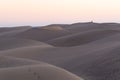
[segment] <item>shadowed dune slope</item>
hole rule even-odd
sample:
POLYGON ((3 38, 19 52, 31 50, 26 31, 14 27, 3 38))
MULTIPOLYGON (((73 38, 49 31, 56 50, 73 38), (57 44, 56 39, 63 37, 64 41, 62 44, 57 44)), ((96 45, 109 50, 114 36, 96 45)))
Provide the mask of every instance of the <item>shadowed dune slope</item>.
POLYGON ((19 58, 7 57, 0 57, 0 80, 84 80, 71 73, 65 70, 51 65, 45 63, 29 60, 24 59, 20 58, 18 59, 19 58))
POLYGON ((53 45, 56 46, 63 46, 61 47, 65 46, 69 47, 73 46, 77 46, 89 43, 103 38, 110 36, 115 34, 120 33, 120 31, 114 30, 94 30, 96 31, 91 31, 75 34, 71 35, 58 38, 48 41, 47 40, 48 43, 53 45))

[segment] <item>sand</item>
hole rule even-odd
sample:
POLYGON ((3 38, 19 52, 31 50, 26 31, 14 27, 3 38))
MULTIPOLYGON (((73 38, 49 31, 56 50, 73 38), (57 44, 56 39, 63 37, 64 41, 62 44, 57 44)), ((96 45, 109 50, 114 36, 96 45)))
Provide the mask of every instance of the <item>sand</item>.
POLYGON ((84 79, 80 78, 73 74, 65 70, 49 64, 45 63, 38 61, 40 62, 36 61, 28 60, 20 58, 18 59, 19 58, 9 57, 11 58, 7 57, 0 57, 1 59, 0 64, 1 62, 0 67, 0 79, 3 80, 82 80, 84 79))
POLYGON ((65 25, 63 24, 56 24, 40 27, 34 27, 36 28, 28 27, 24 27, 2 28, 0 30, 0 80, 120 80, 120 53, 119 55, 120 49, 120 24, 116 23, 98 23, 89 22, 85 23, 78 23, 65 25))

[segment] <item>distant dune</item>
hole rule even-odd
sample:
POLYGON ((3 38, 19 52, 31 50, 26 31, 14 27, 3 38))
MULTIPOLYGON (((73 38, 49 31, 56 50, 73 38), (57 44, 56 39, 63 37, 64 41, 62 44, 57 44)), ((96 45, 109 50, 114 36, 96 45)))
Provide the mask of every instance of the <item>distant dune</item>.
POLYGON ((44 27, 41 29, 51 30, 55 31, 64 30, 62 27, 56 26, 47 26, 49 27, 44 27))
POLYGON ((99 23, 88 22, 84 23, 64 24, 54 24, 41 27, 36 27, 26 26, 7 28, 0 28, 0 80, 120 80, 120 76, 119 78, 120 72, 120 24, 118 23, 99 23))
POLYGON ((114 30, 94 30, 96 31, 91 31, 80 33, 75 34, 62 37, 58 38, 48 41, 48 43, 49 43, 55 46, 67 46, 68 47, 73 46, 77 46, 89 43, 97 40, 102 39, 109 36, 119 33, 120 33, 120 31, 114 30))
POLYGON ((53 28, 49 28, 49 30, 47 29, 45 29, 42 27, 38 28, 32 28, 26 31, 20 33, 16 35, 11 36, 14 37, 21 38, 34 40, 41 41, 45 42, 45 41, 56 38, 62 36, 70 34, 70 32, 69 31, 61 30, 53 30, 53 28))

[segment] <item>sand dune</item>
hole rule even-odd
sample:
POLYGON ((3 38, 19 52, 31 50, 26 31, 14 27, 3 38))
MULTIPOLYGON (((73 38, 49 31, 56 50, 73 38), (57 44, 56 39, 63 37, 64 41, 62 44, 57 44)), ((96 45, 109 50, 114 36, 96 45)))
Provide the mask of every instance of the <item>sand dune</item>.
POLYGON ((73 74, 70 73, 64 70, 53 66, 47 65, 34 65, 32 66, 28 66, 13 68, 4 69, 0 69, 0 79, 3 80, 84 80, 82 79, 81 79, 73 74))
POLYGON ((43 41, 44 42, 48 40, 56 38, 62 36, 69 34, 71 33, 69 31, 61 30, 53 30, 54 29, 53 28, 49 28, 49 29, 53 29, 51 30, 45 29, 43 27, 41 28, 33 28, 21 33, 15 36, 21 38, 36 40, 39 41, 43 41))
POLYGON ((120 26, 119 28, 120 24, 114 23, 97 23, 90 22, 86 23, 76 23, 69 25, 70 26, 66 28, 72 32, 76 32, 74 33, 78 32, 81 32, 93 30, 120 30, 120 26))
POLYGON ((16 27, 11 27, 13 28, 9 27, 5 28, 0 28, 0 33, 11 31, 20 30, 26 30, 31 28, 31 26, 20 26, 16 27))
POLYGON ((0 61, 1 59, 0 64, 1 64, 0 67, 0 80, 83 80, 83 79, 78 77, 75 75, 65 70, 51 65, 44 63, 36 61, 29 60, 23 59, 21 57, 21 59, 10 57, 2 57, 4 56, 0 57, 0 61))
POLYGON ((32 28, 29 26, 23 26, 19 27, 7 28, 3 29, 5 28, 0 28, 0 32, 2 32, 0 34, 0 38, 12 37, 20 33, 28 30, 32 28))
POLYGON ((25 39, 15 38, 2 38, 1 40, 0 38, 0 43, 1 47, 0 45, 0 50, 4 50, 17 48, 31 46, 35 46, 48 47, 52 47, 52 46, 45 43, 40 42, 32 40, 25 39))
POLYGON ((42 29, 55 31, 64 30, 62 27, 58 26, 50 26, 46 27, 46 26, 42 28, 42 29))
POLYGON ((4 68, 4 69, 9 68, 20 67, 24 66, 29 65, 41 64, 43 62, 39 62, 31 60, 24 59, 11 57, 5 56, 0 56, 0 70, 4 68))
MULTIPOLYGON (((38 47, 33 47, 18 49, 13 50, 1 53, 1 54, 5 55, 18 57, 27 58, 35 60, 47 62, 61 67, 67 69, 67 70, 76 74, 84 78, 85 79, 89 78, 87 79, 102 80, 100 79, 105 80, 111 78, 110 80, 112 80, 112 76, 114 78, 117 76, 119 76, 119 74, 117 75, 111 75, 114 71, 115 69, 116 71, 116 66, 114 65, 118 65, 119 62, 116 62, 117 59, 118 61, 120 57, 119 57, 117 53, 114 57, 112 52, 109 55, 109 51, 111 52, 113 50, 117 48, 119 49, 120 43, 118 42, 107 42, 102 44, 100 43, 96 44, 96 45, 93 43, 89 44, 90 46, 87 45, 69 48, 57 48, 41 49, 38 47), (108 71, 111 69, 113 71, 108 71)), ((119 66, 117 67, 118 71, 120 68, 118 68, 119 66)))
POLYGON ((40 27, 31 28, 31 27, 12 28, 0 29, 0 80, 82 80, 81 77, 85 80, 118 80, 120 79, 119 74, 120 76, 120 57, 119 53, 120 43, 120 24, 116 23, 98 23, 89 22, 85 23, 65 24, 56 24, 40 27))
POLYGON ((46 41, 50 44, 51 44, 55 46, 65 46, 69 47, 72 46, 76 46, 86 44, 91 42, 94 41, 107 37, 115 34, 120 33, 120 31, 114 30, 98 30, 100 31, 96 30, 95 31, 91 31, 80 33, 67 36, 62 37, 48 41, 46 41))

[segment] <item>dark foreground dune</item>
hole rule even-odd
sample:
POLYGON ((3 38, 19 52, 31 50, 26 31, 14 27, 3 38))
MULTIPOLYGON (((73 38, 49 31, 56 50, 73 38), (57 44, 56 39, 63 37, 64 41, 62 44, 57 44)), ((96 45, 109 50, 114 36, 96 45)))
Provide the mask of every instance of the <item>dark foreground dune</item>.
POLYGON ((55 24, 42 27, 37 27, 33 28, 28 26, 19 27, 7 28, 1 28, 0 31, 0 80, 120 80, 120 24, 116 23, 97 23, 90 22, 86 23, 64 24, 55 24))

